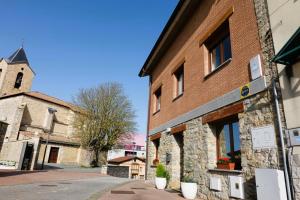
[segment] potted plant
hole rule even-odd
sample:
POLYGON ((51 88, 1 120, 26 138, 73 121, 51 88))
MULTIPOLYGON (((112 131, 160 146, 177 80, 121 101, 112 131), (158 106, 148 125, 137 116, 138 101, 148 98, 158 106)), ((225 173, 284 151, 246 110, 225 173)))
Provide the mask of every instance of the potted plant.
POLYGON ((229 158, 225 157, 223 158, 219 158, 217 162, 217 168, 219 169, 234 170, 235 168, 235 163, 229 158))
POLYGON ((156 169, 156 173, 155 182, 157 189, 161 189, 161 190, 165 189, 165 188, 170 177, 168 172, 162 164, 158 164, 156 169))
POLYGON ((195 182, 191 176, 184 176, 181 183, 181 189, 182 195, 183 195, 185 199, 195 199, 197 194, 197 185, 196 180, 195 182))

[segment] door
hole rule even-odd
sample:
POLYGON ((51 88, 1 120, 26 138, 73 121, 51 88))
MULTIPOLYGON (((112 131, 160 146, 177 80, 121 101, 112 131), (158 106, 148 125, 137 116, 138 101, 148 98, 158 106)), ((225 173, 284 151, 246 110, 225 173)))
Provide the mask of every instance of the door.
POLYGON ((7 128, 8 125, 5 123, 0 122, 0 151, 1 151, 5 136, 7 128))
POLYGON ((59 149, 58 147, 51 147, 49 155, 48 163, 57 163, 57 161, 59 149))
POLYGON ((172 170, 171 175, 170 184, 169 184, 171 188, 176 189, 180 189, 180 182, 183 176, 183 161, 184 155, 183 148, 184 142, 183 133, 181 132, 177 132, 179 133, 174 134, 174 140, 172 150, 171 165, 172 170))
POLYGON ((24 170, 30 170, 31 166, 31 164, 33 153, 33 144, 29 144, 27 143, 25 151, 23 160, 22 167, 21 169, 24 170))

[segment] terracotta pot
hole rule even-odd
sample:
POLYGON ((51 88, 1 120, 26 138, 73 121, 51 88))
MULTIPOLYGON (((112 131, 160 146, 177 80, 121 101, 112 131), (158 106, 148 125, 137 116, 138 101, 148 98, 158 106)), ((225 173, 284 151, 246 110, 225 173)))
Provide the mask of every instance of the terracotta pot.
POLYGON ((159 164, 159 160, 158 159, 154 159, 153 161, 153 165, 156 166, 159 164))
POLYGON ((219 169, 234 170, 235 168, 235 163, 227 163, 225 164, 217 164, 217 168, 219 169))

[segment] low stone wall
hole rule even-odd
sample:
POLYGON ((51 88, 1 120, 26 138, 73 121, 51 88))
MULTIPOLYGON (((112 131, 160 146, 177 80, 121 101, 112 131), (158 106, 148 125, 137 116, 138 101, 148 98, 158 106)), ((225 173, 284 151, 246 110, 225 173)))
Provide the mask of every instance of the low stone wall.
POLYGON ((129 178, 129 167, 127 166, 118 166, 108 165, 107 168, 107 174, 111 176, 123 178, 129 178))

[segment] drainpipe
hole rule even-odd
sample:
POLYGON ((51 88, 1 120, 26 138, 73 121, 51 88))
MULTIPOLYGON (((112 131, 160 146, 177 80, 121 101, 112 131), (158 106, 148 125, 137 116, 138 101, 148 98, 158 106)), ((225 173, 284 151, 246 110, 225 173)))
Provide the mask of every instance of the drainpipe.
POLYGON ((151 88, 152 80, 152 76, 150 75, 149 79, 149 83, 148 90, 149 88, 148 105, 148 109, 147 126, 146 143, 146 159, 145 176, 145 180, 149 179, 148 178, 147 174, 148 172, 148 168, 149 154, 148 156, 149 150, 149 144, 148 146, 149 140, 149 130, 150 112, 151 96, 151 88))
POLYGON ((290 179, 289 176, 287 168, 287 163, 285 147, 283 135, 281 120, 280 112, 279 109, 278 96, 276 88, 276 84, 274 80, 272 82, 274 95, 275 99, 275 103, 277 118, 281 143, 282 152, 284 167, 285 180, 287 193, 288 199, 288 200, 292 200, 291 193, 290 179))

